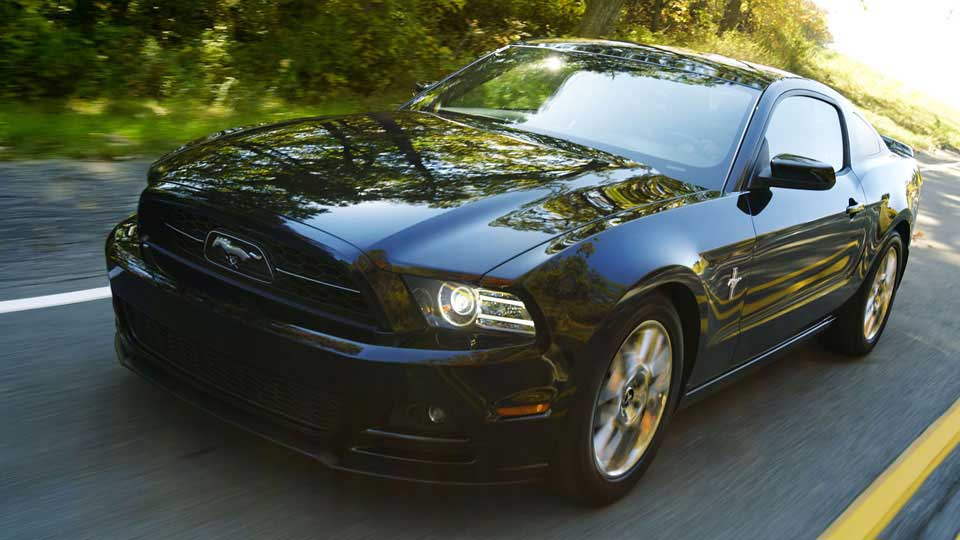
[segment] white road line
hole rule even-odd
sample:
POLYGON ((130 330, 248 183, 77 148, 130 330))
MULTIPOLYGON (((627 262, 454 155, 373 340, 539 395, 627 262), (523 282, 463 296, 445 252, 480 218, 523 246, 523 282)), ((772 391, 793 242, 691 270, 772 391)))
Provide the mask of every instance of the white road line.
POLYGON ((110 287, 102 287, 100 288, 90 289, 59 294, 49 295, 27 298, 5 301, 0 301, 0 314, 45 308, 102 299, 111 297, 111 291, 110 287))

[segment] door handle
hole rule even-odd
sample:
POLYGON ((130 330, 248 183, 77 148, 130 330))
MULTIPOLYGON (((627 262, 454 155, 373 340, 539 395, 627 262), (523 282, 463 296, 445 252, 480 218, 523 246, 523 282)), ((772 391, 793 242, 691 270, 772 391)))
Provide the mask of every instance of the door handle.
POLYGON ((852 217, 865 210, 865 206, 861 203, 857 203, 853 198, 849 199, 849 204, 846 210, 848 216, 852 217))

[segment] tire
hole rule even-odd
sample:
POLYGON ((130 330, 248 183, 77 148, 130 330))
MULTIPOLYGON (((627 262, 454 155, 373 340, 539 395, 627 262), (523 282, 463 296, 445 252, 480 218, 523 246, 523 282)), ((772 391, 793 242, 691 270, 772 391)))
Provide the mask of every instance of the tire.
POLYGON ((622 310, 607 327, 597 335, 590 349, 598 352, 581 376, 585 379, 572 408, 565 436, 559 444, 551 469, 552 480, 564 495, 591 506, 602 506, 620 499, 635 485, 652 461, 679 399, 683 369, 683 339, 681 321, 676 309, 667 298, 659 294, 649 294, 631 303, 632 309, 622 310), (606 445, 595 455, 595 435, 602 441, 601 431, 623 445, 606 445), (661 335, 665 335, 670 350, 644 356, 643 351, 657 350, 661 335), (644 437, 632 445, 629 437, 637 428, 644 437), (638 353, 628 356, 618 355, 622 346, 638 353), (632 366, 633 378, 622 376, 631 362, 637 362, 632 366), (615 439, 617 431, 612 425, 623 426, 620 438, 615 439), (658 406, 660 410, 657 421, 653 419, 658 406), (614 387, 620 388, 620 393, 610 391, 614 387), (602 456, 613 456, 607 462, 602 456), (600 402, 601 396, 608 401, 600 402))
POLYGON ((893 233, 885 242, 865 279, 857 292, 836 314, 837 319, 824 334, 824 344, 830 349, 850 357, 861 357, 872 351, 881 336, 890 317, 901 277, 900 273, 904 266, 904 252, 902 240, 899 234, 893 233), (878 279, 881 269, 885 271, 879 277, 883 278, 882 292, 885 296, 885 307, 880 314, 874 310, 874 323, 867 323, 867 310, 878 305, 875 295, 878 279), (895 257, 891 263, 890 257, 895 257))

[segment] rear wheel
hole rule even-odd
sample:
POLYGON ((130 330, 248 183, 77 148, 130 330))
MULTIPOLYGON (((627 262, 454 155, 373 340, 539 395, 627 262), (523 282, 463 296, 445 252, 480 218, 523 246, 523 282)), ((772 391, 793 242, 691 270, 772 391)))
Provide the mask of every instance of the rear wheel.
POLYGON ((634 304, 640 307, 631 315, 624 317, 606 334, 586 384, 571 419, 569 445, 563 445, 553 471, 557 481, 567 494, 589 504, 600 505, 612 502, 623 496, 638 480, 652 460, 677 401, 682 371, 683 340, 679 316, 668 300, 655 293, 634 304))
POLYGON ((850 356, 862 356, 868 354, 878 342, 890 315, 898 286, 903 249, 902 240, 898 234, 893 234, 887 241, 857 293, 837 314, 837 319, 825 335, 825 343, 829 348, 850 356))

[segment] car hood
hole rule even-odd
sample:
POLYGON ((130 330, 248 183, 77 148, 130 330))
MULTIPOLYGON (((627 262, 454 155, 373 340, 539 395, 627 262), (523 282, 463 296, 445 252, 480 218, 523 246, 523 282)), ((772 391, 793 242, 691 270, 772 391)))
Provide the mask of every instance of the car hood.
POLYGON ((212 205, 224 205, 247 212, 275 214, 336 236, 358 248, 383 267, 416 272, 451 272, 465 277, 478 276, 512 257, 567 231, 618 212, 704 190, 658 173, 653 168, 560 139, 513 130, 497 122, 469 117, 403 111, 307 119, 228 132, 186 146, 158 161, 150 171, 151 184, 169 183, 188 187, 212 205))

